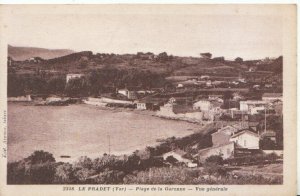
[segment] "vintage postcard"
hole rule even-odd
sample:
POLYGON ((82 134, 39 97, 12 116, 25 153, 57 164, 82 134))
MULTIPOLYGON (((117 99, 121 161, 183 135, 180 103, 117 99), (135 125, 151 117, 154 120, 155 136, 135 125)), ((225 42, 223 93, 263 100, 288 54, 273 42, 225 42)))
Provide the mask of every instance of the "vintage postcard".
POLYGON ((149 5, 116 5, 0 5, 1 107, 1 148, 0 195, 108 195, 144 195, 296 195, 296 76, 296 5, 149 5))

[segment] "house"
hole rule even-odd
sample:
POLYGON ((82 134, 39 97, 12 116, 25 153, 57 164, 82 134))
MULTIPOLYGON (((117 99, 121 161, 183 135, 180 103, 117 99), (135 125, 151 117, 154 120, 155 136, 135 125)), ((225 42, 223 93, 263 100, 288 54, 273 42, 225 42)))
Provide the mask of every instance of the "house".
POLYGON ((136 101, 136 106, 138 110, 152 110, 154 105, 153 103, 142 101, 138 101, 137 103, 136 101))
POLYGON ((264 93, 262 96, 262 100, 268 102, 268 103, 273 102, 278 100, 282 101, 283 99, 282 93, 264 93))
POLYGON ((250 113, 252 108, 258 107, 262 107, 265 108, 267 103, 266 101, 256 100, 248 100, 246 101, 240 101, 240 110, 245 112, 249 112, 250 113))
POLYGON ((44 60, 40 57, 32 57, 26 60, 28 62, 39 63, 43 61, 44 60))
POLYGON ((260 140, 259 136, 255 133, 248 130, 244 130, 242 131, 237 133, 232 136, 231 135, 230 141, 234 142, 236 144, 240 147, 242 148, 253 149, 259 149, 259 140, 260 140))
POLYGON ((211 53, 200 53, 200 56, 205 59, 211 59, 212 55, 211 53))
POLYGON ((183 120, 191 122, 201 122, 203 118, 203 114, 202 112, 198 112, 194 110, 193 110, 192 106, 176 104, 177 103, 170 103, 170 100, 168 103, 160 107, 160 110, 156 112, 156 116, 167 118, 169 118, 179 120, 183 120))
POLYGON ((205 162, 205 160, 209 157, 213 155, 218 155, 222 157, 223 159, 227 159, 233 157, 234 155, 235 147, 235 143, 233 142, 229 142, 227 143, 219 146, 215 146, 208 148, 203 149, 199 151, 197 157, 198 155, 198 161, 201 162, 205 162))
POLYGON ((196 102, 193 104, 193 109, 196 110, 205 111, 209 111, 212 107, 212 105, 210 101, 208 100, 200 100, 196 102))
POLYGON ((127 97, 129 99, 136 99, 138 98, 137 93, 137 92, 133 90, 130 90, 127 88, 123 89, 118 89, 117 91, 118 93, 123 95, 127 97))
POLYGON ((212 138, 212 140, 213 146, 217 146, 230 142, 230 138, 236 133, 242 130, 244 130, 248 128, 248 124, 246 123, 244 123, 240 122, 242 123, 237 123, 232 125, 228 125, 221 128, 216 132, 211 134, 212 138))
POLYGON ((211 135, 212 136, 212 140, 213 146, 209 148, 203 149, 198 152, 198 159, 200 162, 204 162, 207 157, 214 155, 220 155, 224 159, 232 158, 238 154, 252 153, 253 150, 255 150, 259 149, 259 140, 260 140, 259 136, 255 133, 248 130, 249 129, 240 130, 232 126, 227 126, 220 129, 216 132, 211 135))
POLYGON ((80 78, 84 77, 84 74, 67 74, 66 77, 66 83, 68 83, 71 79, 80 78))

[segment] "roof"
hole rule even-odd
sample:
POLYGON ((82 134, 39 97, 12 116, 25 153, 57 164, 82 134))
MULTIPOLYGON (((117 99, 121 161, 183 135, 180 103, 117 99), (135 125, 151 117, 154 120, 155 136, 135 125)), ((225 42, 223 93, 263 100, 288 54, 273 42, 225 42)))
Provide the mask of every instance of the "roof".
POLYGON ((244 130, 242 131, 237 133, 230 138, 234 138, 237 137, 243 134, 246 134, 247 133, 256 137, 259 137, 257 134, 248 130, 244 130))
POLYGON ((234 144, 234 142, 232 141, 230 142, 228 142, 220 145, 214 146, 207 148, 202 149, 198 151, 198 154, 201 153, 208 151, 212 149, 213 149, 221 147, 226 146, 230 144, 234 144))
POLYGON ((218 131, 213 133, 210 135, 214 135, 214 134, 222 132, 227 129, 235 129, 232 131, 236 131, 236 128, 230 125, 228 125, 226 126, 221 128, 217 130, 218 131))
POLYGON ((273 131, 269 131, 262 133, 261 136, 264 137, 275 137, 276 135, 277 134, 273 131))
POLYGON ((278 98, 282 97, 282 93, 265 93, 261 96, 264 97, 278 97, 278 98))
POLYGON ((232 127, 238 130, 240 130, 245 129, 249 127, 249 124, 246 122, 242 122, 235 124, 231 125, 232 127))

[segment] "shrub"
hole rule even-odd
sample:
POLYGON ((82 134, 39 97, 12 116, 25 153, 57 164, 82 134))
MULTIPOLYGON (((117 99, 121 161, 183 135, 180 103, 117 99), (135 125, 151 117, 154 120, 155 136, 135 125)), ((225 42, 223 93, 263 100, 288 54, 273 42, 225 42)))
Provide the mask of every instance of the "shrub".
POLYGON ((211 156, 207 158, 206 158, 205 162, 208 164, 210 164, 223 165, 223 158, 221 156, 217 155, 213 155, 211 156))
POLYGON ((73 168, 71 164, 67 163, 63 163, 63 164, 57 166, 56 169, 54 180, 54 183, 65 184, 69 184, 75 182, 75 180, 73 168))

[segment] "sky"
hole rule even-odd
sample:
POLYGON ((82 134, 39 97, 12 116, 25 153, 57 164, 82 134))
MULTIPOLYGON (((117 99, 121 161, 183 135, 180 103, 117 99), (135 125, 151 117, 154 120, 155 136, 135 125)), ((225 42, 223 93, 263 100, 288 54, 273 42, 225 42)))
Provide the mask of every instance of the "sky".
POLYGON ((212 53, 214 57, 223 56, 227 59, 232 59, 239 57, 246 59, 255 59, 267 57, 277 57, 282 55, 282 27, 283 19, 279 7, 262 7, 247 9, 250 7, 217 7, 209 6, 179 7, 145 7, 111 6, 105 8, 97 6, 91 7, 42 7, 15 7, 9 11, 6 25, 9 32, 8 43, 14 46, 26 46, 56 49, 71 49, 77 51, 89 50, 98 53, 115 53, 120 54, 142 52, 152 52, 156 54, 163 52, 179 56, 197 56, 201 53, 208 52, 212 53))

